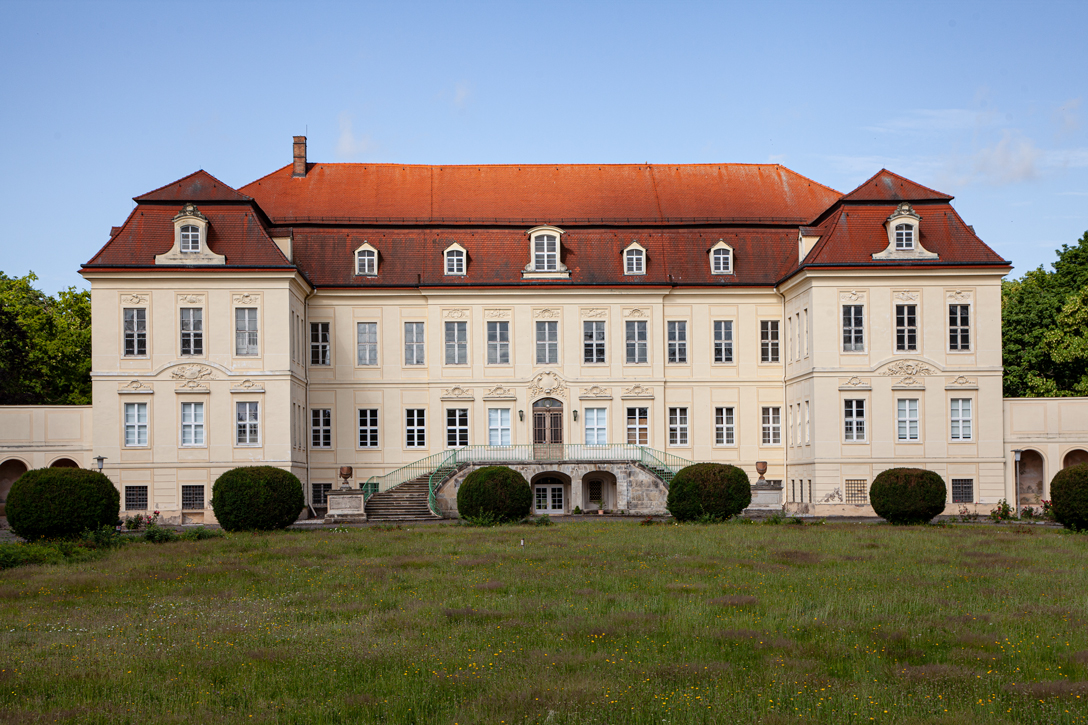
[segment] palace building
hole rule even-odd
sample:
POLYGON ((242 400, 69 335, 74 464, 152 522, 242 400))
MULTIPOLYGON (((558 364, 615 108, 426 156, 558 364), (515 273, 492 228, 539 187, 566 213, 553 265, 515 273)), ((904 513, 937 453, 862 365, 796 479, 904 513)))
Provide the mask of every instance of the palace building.
POLYGON ((883 170, 846 195, 775 164, 438 166, 310 163, 304 137, 295 137, 293 162, 236 190, 202 170, 135 198, 135 209, 81 269, 91 286, 93 313, 93 408, 0 408, 0 478, 62 459, 84 467, 100 456, 128 511, 161 510, 171 522, 212 522, 211 485, 227 468, 264 463, 289 469, 302 480, 312 514, 320 516, 340 487, 338 468, 353 466, 352 488, 365 488, 369 517, 455 515, 456 487, 477 466, 500 463, 520 469, 533 486, 537 513, 584 511, 663 512, 669 479, 688 462, 731 462, 755 476, 757 460, 768 464, 758 501, 801 514, 868 513, 868 486, 879 471, 900 465, 933 469, 947 481, 949 513, 964 506, 986 512, 1001 498, 1038 502, 1055 470, 1088 457, 1088 402, 1077 399, 1003 401, 1000 280, 1012 268, 957 215, 950 196, 883 170))

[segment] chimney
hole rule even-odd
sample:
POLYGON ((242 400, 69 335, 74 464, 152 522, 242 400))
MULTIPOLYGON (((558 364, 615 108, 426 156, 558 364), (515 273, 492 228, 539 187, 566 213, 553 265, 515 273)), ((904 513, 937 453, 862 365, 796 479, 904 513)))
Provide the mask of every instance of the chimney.
POLYGON ((293 136, 293 177, 305 177, 307 172, 307 150, 306 146, 307 136, 293 136))

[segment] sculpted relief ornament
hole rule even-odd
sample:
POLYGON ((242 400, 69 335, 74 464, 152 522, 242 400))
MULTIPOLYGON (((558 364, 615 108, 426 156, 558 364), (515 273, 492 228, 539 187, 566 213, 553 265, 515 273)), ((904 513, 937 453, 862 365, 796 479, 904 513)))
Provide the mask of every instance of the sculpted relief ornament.
POLYGON ((119 393, 153 393, 154 391, 152 385, 137 380, 133 380, 119 386, 119 393))
POLYGON ((584 308, 582 311, 582 317, 587 318, 603 318, 607 316, 607 308, 584 308))
POLYGON ((231 388, 232 391, 245 392, 263 392, 264 388, 263 384, 259 382, 255 382, 250 379, 245 379, 239 384, 231 388))
POLYGON ((502 320, 509 319, 510 315, 510 310, 500 309, 489 309, 484 312, 485 318, 491 320, 502 320))
POLYGON ((538 319, 543 319, 548 320, 555 319, 559 319, 561 312, 557 309, 545 308, 534 311, 534 317, 538 319))
POLYGON ((133 294, 126 294, 121 296, 121 300, 122 304, 139 305, 146 304, 148 299, 147 295, 133 294))
POLYGON ((191 304, 199 304, 203 302, 203 295, 195 294, 190 294, 188 295, 179 295, 179 302, 191 304))
POLYGON ((516 397, 515 391, 511 388, 505 387, 500 384, 489 390, 484 393, 484 398, 512 398, 516 397))
POLYGON ((475 398, 471 389, 466 389, 460 386, 455 386, 449 389, 444 389, 442 397, 445 399, 466 399, 471 400, 475 398))
POLYGON ((213 371, 211 367, 193 364, 180 366, 173 371, 171 375, 172 379, 186 381, 197 381, 210 379, 214 378, 213 371))
POLYGON ((611 398, 611 389, 595 385, 588 388, 584 389, 581 397, 586 398, 611 398))
POLYGON ((259 303, 260 295, 246 293, 244 294, 234 295, 233 299, 235 303, 247 305, 259 303))
POLYGON ((923 363, 904 361, 898 361, 887 367, 882 374, 885 376, 905 376, 914 377, 930 375, 936 373, 933 369, 923 363))
POLYGON ((910 301, 918 301, 918 293, 910 291, 900 291, 893 293, 893 298, 898 301, 908 302, 910 301))
POLYGON ((641 384, 637 384, 625 389, 622 397, 627 398, 654 398, 654 392, 652 388, 645 387, 641 384))
POLYGON ((463 309, 451 309, 445 311, 445 317, 449 319, 465 319, 469 317, 469 310, 463 309))
POLYGON ((631 318, 646 318, 650 316, 648 311, 643 309, 637 308, 626 311, 625 316, 631 318))
POLYGON ((848 291, 840 293, 840 299, 844 301, 858 301, 864 299, 864 292, 854 291, 848 291))
POLYGON ((950 300, 963 302, 970 301, 972 296, 971 291, 967 290, 952 290, 948 292, 948 297, 950 300))
POLYGON ((528 388, 530 398, 535 398, 543 396, 552 397, 560 397, 565 398, 567 393, 566 388, 562 380, 557 373, 546 371, 538 374, 530 383, 528 388))

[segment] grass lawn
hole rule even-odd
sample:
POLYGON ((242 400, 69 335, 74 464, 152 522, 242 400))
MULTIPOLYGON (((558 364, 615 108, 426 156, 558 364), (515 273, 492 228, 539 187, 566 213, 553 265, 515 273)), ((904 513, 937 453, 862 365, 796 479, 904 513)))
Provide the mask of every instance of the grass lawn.
POLYGON ((1064 723, 1088 721, 1088 538, 1037 527, 962 526, 901 528, 867 524, 790 525, 642 526, 633 521, 477 529, 452 525, 246 535, 196 542, 130 545, 91 562, 0 571, 0 722, 150 723, 633 723, 828 722, 1064 723))

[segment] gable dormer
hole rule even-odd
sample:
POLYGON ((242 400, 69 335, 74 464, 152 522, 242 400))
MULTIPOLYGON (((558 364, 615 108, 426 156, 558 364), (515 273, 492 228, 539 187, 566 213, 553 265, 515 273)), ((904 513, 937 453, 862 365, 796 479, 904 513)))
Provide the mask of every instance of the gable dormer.
POLYGON ((722 239, 718 239, 720 240, 710 248, 709 253, 710 270, 713 275, 729 275, 734 274, 734 249, 722 239))
POLYGON ((365 240, 354 252, 355 276, 377 276, 378 272, 379 255, 377 249, 365 240))
POLYGON ((902 259, 907 260, 938 259, 939 255, 924 249, 921 245, 920 238, 920 230, 922 219, 914 210, 909 202, 905 201, 899 203, 896 209, 884 222, 888 237, 888 245, 886 249, 871 256, 875 260, 893 260, 902 259))
POLYGON ((642 275, 646 273, 646 249, 635 240, 633 240, 622 252, 622 262, 625 275, 642 275))
POLYGON ((167 253, 155 256, 155 263, 167 265, 224 265, 226 261, 225 256, 212 252, 208 244, 208 239, 210 227, 208 219, 192 202, 186 202, 181 210, 173 219, 173 245, 167 253))
POLYGON ((570 271, 562 262, 562 237, 565 231, 557 227, 545 225, 532 228, 527 233, 529 241, 529 263, 523 268, 522 279, 566 279, 570 277, 570 271))

